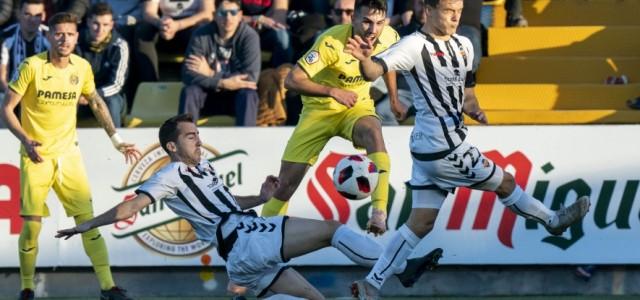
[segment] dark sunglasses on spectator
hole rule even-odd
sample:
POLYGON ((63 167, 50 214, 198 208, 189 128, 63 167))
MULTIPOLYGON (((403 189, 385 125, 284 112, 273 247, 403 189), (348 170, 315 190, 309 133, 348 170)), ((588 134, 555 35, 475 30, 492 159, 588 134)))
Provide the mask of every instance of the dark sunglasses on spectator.
POLYGON ((334 14, 337 15, 343 15, 341 14, 346 13, 347 15, 351 15, 355 12, 354 11, 353 9, 333 9, 334 14))
POLYGON ((238 9, 231 9, 227 10, 218 10, 216 13, 217 15, 221 17, 225 17, 229 15, 234 16, 239 15, 237 14, 241 11, 238 9))

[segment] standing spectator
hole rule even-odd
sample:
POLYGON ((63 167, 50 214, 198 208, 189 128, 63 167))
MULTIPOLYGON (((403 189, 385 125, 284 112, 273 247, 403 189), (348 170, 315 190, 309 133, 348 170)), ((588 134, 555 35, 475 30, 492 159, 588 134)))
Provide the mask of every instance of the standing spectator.
POLYGON ((182 69, 182 76, 185 86, 181 92, 179 109, 179 113, 191 113, 196 121, 201 113, 207 115, 230 115, 235 116, 236 126, 256 126, 258 99, 256 82, 260 72, 260 46, 258 34, 242 20, 241 0, 216 0, 217 9, 215 21, 201 27, 194 32, 186 51, 186 59, 182 69))
POLYGON ((271 67, 276 67, 284 63, 292 62, 293 58, 293 51, 290 45, 291 42, 290 33, 287 28, 288 0, 242 0, 243 20, 252 26, 260 34, 261 48, 272 52, 271 63, 271 67))
POLYGON ((331 11, 329 15, 330 20, 333 21, 331 25, 348 24, 352 23, 352 17, 354 12, 355 4, 355 0, 336 0, 331 11))
MULTIPOLYGON (((0 92, 5 96, 8 88, 8 82, 16 78, 19 64, 28 57, 49 49, 49 43, 46 38, 47 27, 43 23, 45 16, 45 8, 43 0, 22 0, 20 4, 20 9, 17 13, 18 22, 4 30, 1 37, 2 41, 0 52, 0 92)), ((16 116, 20 115, 18 106, 15 110, 16 116)), ((0 128, 5 127, 0 121, 0 128)))
MULTIPOLYGON (((87 18, 86 27, 81 33, 76 49, 76 53, 88 61, 91 65, 97 92, 105 101, 114 124, 117 128, 122 125, 122 118, 126 108, 126 102, 123 87, 128 75, 129 49, 127 42, 122 38, 114 28, 113 12, 108 3, 98 3, 91 7, 87 18)), ((78 111, 80 116, 87 116, 91 114, 90 109, 85 101, 78 111)))
POLYGON ((411 20, 413 15, 413 10, 412 8, 414 0, 387 0, 387 8, 388 24, 396 28, 409 24, 411 20))
POLYGON ((137 57, 137 67, 140 74, 139 81, 158 81, 159 77, 158 62, 158 54, 156 48, 156 44, 160 44, 160 48, 179 53, 184 53, 184 47, 198 24, 203 23, 210 22, 213 18, 214 7, 213 0, 186 0, 182 1, 164 0, 146 0, 143 5, 143 22, 138 25, 135 33, 137 57))

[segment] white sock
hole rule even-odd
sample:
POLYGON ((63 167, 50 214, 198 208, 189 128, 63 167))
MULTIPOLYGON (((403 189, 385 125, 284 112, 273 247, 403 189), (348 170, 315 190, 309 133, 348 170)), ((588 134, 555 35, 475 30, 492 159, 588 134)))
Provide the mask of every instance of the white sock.
POLYGON ((556 214, 548 208, 540 201, 526 194, 520 187, 516 185, 515 189, 510 195, 505 198, 500 198, 500 201, 514 212, 526 218, 535 220, 545 225, 555 226, 558 222, 556 214))
POLYGON ((421 239, 412 232, 406 224, 400 227, 398 231, 394 233, 391 239, 387 245, 384 251, 366 278, 367 282, 376 288, 380 289, 388 277, 403 270, 406 265, 406 260, 412 252, 421 239))
POLYGON ((368 237, 357 233, 350 229, 344 224, 337 229, 332 238, 331 245, 340 251, 352 261, 361 266, 371 267, 376 263, 382 252, 382 248, 380 244, 368 237))

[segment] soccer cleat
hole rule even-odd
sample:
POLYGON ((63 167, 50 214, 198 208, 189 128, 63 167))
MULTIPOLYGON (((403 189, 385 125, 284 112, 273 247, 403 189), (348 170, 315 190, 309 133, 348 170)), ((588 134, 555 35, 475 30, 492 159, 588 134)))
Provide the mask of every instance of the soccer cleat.
POLYGON ((365 280, 357 280, 352 283, 351 288, 351 293, 353 297, 362 300, 374 300, 379 299, 379 293, 377 289, 370 284, 365 280))
POLYGON ((102 290, 100 294, 100 300, 134 300, 126 295, 126 290, 116 286, 115 286, 108 290, 102 290))
POLYGON ((443 249, 437 248, 427 254, 421 257, 407 260, 407 263, 404 271, 396 275, 400 281, 402 285, 406 288, 412 287, 415 283, 422 275, 426 271, 435 269, 437 267, 439 259, 442 257, 443 249))
POLYGON ((580 196, 574 203, 568 207, 562 207, 555 212, 558 218, 558 225, 555 226, 545 225, 546 230, 551 234, 557 236, 562 235, 564 231, 574 223, 584 217, 588 211, 590 206, 590 201, 588 196, 580 196))
POLYGON ((23 289, 20 293, 18 300, 33 300, 34 298, 34 291, 31 289, 26 288, 28 289, 23 289))

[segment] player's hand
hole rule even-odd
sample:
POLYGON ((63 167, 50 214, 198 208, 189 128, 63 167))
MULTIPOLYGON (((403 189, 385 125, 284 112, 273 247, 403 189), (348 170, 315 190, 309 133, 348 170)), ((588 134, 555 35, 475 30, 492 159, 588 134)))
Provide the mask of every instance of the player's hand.
POLYGON ((264 203, 268 201, 273 195, 280 185, 280 182, 278 177, 271 175, 269 175, 262 184, 259 197, 260 197, 261 202, 264 203))
POLYGON ((386 220, 387 216, 385 212, 379 209, 373 208, 372 210, 372 214, 367 224, 367 232, 375 235, 376 236, 384 234, 387 230, 386 225, 386 220))
POLYGON ((84 106, 88 105, 89 103, 89 101, 85 96, 81 95, 78 100, 78 104, 84 106))
POLYGON ((400 101, 392 101, 391 100, 390 105, 391 110, 395 117, 398 121, 404 121, 407 117, 408 108, 400 101))
POLYGON ((121 152, 125 157, 125 161, 127 164, 136 162, 141 156, 141 152, 136 148, 134 144, 126 143, 125 144, 124 142, 117 145, 117 150, 121 152))
POLYGON ((72 228, 66 229, 58 230, 56 236, 55 234, 55 238, 63 238, 66 240, 73 236, 73 235, 80 234, 89 230, 90 228, 86 225, 84 225, 88 223, 83 223, 72 228))
POLYGON ((228 78, 222 79, 219 87, 223 89, 232 91, 241 89, 245 88, 254 90, 257 89, 257 85, 255 81, 251 81, 248 74, 238 74, 240 75, 235 75, 228 78))
POLYGON ((215 71, 210 67, 207 61, 203 56, 191 54, 185 59, 184 63, 187 69, 194 72, 208 77, 212 77, 215 75, 215 71))
POLYGON ((37 151, 37 147, 41 146, 41 143, 37 141, 29 139, 27 139, 27 140, 23 142, 23 145, 28 156, 29 156, 30 160, 34 162, 35 163, 39 163, 44 161, 37 151))
POLYGON ((485 125, 488 124, 488 121, 486 116, 483 110, 480 109, 472 111, 466 112, 465 112, 469 117, 478 122, 485 125))
POLYGON ((343 52, 350 54, 360 61, 364 60, 370 57, 373 51, 374 47, 372 41, 366 40, 356 34, 355 36, 349 38, 345 48, 343 52))
POLYGON ((335 99, 338 102, 348 107, 349 108, 353 107, 356 104, 358 95, 354 92, 341 89, 337 88, 332 88, 329 93, 331 97, 335 99))

